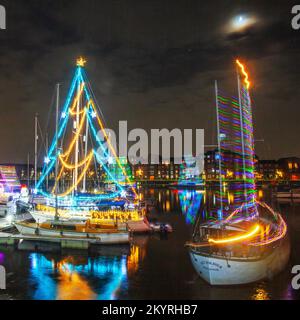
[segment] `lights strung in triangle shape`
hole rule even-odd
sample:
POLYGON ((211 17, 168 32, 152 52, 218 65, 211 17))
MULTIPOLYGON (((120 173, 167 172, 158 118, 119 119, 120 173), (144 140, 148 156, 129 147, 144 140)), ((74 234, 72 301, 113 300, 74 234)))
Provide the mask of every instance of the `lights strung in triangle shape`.
MULTIPOLYGON (((58 126, 58 138, 54 137, 53 141, 44 160, 44 165, 41 176, 36 187, 36 192, 53 198, 57 186, 61 179, 63 179, 66 173, 74 170, 72 176, 74 176, 75 169, 79 174, 70 187, 62 193, 56 195, 60 198, 70 197, 71 193, 79 199, 88 199, 86 198, 101 199, 126 195, 124 187, 117 178, 110 170, 109 165, 117 164, 125 178, 126 182, 132 186, 132 182, 127 174, 114 149, 107 134, 102 121, 97 112, 96 107, 89 89, 86 85, 87 84, 85 73, 82 68, 86 65, 86 61, 83 57, 79 57, 76 62, 77 68, 68 93, 65 105, 62 109, 61 116, 58 126), (116 191, 112 194, 92 194, 84 197, 73 193, 82 181, 87 173, 93 158, 98 162, 112 181, 116 186, 116 191), (84 136, 86 141, 87 139, 83 131, 88 125, 91 139, 96 142, 97 147, 103 148, 103 142, 99 139, 97 134, 100 129, 104 136, 110 152, 106 151, 105 155, 108 165, 98 158, 95 143, 92 143, 93 148, 82 158, 78 161, 72 162, 72 155, 74 154, 75 146, 79 144, 80 139, 84 136), (58 162, 60 169, 51 193, 48 193, 43 190, 43 184, 47 176, 53 171, 56 162, 58 162), (68 145, 63 147, 62 143, 70 119, 77 126, 73 130, 73 136, 68 145), (56 140, 61 146, 56 155, 56 140), (97 125, 100 128, 96 129, 97 125)), ((132 187, 134 194, 137 195, 136 190, 132 187)))

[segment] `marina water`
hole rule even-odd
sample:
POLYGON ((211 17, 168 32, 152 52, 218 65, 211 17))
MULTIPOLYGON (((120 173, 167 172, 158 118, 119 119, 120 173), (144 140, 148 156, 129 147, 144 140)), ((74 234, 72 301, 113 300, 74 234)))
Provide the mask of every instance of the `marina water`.
MULTIPOLYGON (((292 277, 291 268, 299 262, 300 228, 300 203, 292 202, 288 200, 283 203, 278 203, 272 196, 271 190, 260 192, 263 198, 281 212, 288 225, 291 242, 291 256, 289 264, 283 272, 270 281, 262 281, 258 283, 242 286, 228 287, 212 287, 199 278, 193 268, 187 251, 183 244, 190 238, 196 217, 199 213, 199 204, 204 198, 200 191, 192 190, 147 189, 143 191, 144 198, 158 199, 156 207, 151 210, 151 217, 160 221, 172 223, 174 231, 171 235, 146 235, 134 236, 132 246, 102 246, 94 252, 61 251, 51 245, 45 245, 39 250, 31 244, 22 243, 20 251, 10 247, 0 247, 0 265, 5 266, 7 274, 7 290, 0 292, 0 299, 98 299, 102 300, 119 299, 255 299, 259 300, 270 299, 300 299, 300 292, 292 288, 291 283, 292 277)), ((214 196, 212 192, 206 196, 214 196)))

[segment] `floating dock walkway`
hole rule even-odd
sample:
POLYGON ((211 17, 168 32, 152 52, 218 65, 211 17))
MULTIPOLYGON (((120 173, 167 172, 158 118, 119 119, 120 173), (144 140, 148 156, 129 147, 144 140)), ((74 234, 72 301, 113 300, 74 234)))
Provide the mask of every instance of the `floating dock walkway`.
POLYGON ((29 235, 15 234, 0 232, 0 244, 5 245, 10 245, 17 246, 20 241, 24 241, 45 242, 59 243, 62 249, 68 248, 69 249, 89 249, 91 245, 100 245, 123 244, 128 244, 130 241, 129 234, 128 232, 120 233, 116 234, 113 238, 111 233, 108 235, 104 234, 100 237, 94 238, 84 238, 60 237, 56 237, 36 235, 29 235))

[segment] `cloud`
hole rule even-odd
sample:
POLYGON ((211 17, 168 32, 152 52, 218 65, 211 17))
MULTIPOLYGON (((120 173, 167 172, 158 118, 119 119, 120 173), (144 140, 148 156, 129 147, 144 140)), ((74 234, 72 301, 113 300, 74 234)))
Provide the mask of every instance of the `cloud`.
POLYGON ((74 61, 78 55, 84 55, 88 58, 87 72, 108 124, 114 126, 119 119, 128 119, 131 125, 148 128, 155 126, 207 128, 207 143, 211 144, 214 136, 214 80, 218 79, 221 87, 233 94, 237 91, 233 61, 237 55, 245 60, 254 83, 253 96, 255 103, 256 127, 262 136, 267 136, 273 151, 268 155, 261 147, 258 153, 264 157, 279 157, 291 152, 300 156, 300 150, 290 142, 289 136, 297 136, 297 126, 290 127, 288 112, 293 114, 293 122, 300 114, 296 107, 299 96, 297 87, 299 64, 299 34, 290 29, 290 8, 288 3, 271 9, 267 1, 255 1, 240 7, 240 1, 223 2, 178 1, 168 2, 130 1, 126 4, 122 1, 21 1, 11 0, 5 3, 8 14, 8 31, 0 33, 1 46, 0 57, 0 116, 10 126, 0 126, 0 134, 8 138, 0 143, 1 150, 5 150, 0 157, 0 162, 25 161, 28 149, 33 149, 32 125, 34 114, 38 112, 46 128, 54 87, 57 82, 62 83, 62 97, 64 96, 73 72, 74 61), (223 33, 225 26, 237 12, 248 12, 259 17, 259 24, 240 33, 223 33), (281 135, 276 130, 275 121, 280 121, 281 135), (283 103, 286 114, 281 117, 283 103), (277 141, 283 142, 278 148, 277 141))

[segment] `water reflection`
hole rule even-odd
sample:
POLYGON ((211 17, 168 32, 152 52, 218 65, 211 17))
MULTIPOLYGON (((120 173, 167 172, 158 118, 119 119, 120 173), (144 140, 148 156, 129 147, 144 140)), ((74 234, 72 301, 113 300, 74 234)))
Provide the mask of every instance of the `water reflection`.
POLYGON ((179 190, 178 193, 181 209, 182 212, 185 216, 185 220, 187 224, 194 224, 202 202, 203 194, 201 191, 195 190, 179 190))
POLYGON ((126 289, 128 284, 128 274, 134 274, 138 269, 140 263, 145 255, 145 249, 133 244, 128 255, 121 255, 103 256, 95 257, 72 255, 56 258, 40 253, 32 253, 29 255, 30 265, 30 273, 29 280, 31 287, 29 295, 34 299, 45 300, 50 300, 54 299, 63 300, 113 300, 118 298, 118 293, 121 288, 126 289))
MULTIPOLYGON (((174 228, 174 233, 163 239, 155 235, 134 237, 132 245, 120 248, 120 246, 98 247, 96 252, 91 253, 83 252, 54 252, 50 251, 37 253, 35 247, 25 246, 24 242, 21 250, 16 250, 12 247, 0 246, 0 264, 4 265, 9 275, 7 295, 14 299, 258 299, 300 299, 299 292, 291 289, 291 266, 299 263, 300 205, 293 203, 279 205, 268 189, 258 192, 259 196, 274 202, 273 207, 277 207, 287 221, 292 242, 292 253, 289 267, 271 282, 267 281, 240 287, 228 287, 224 288, 212 287, 199 278, 195 272, 184 244, 192 234, 192 224, 198 212, 204 220, 215 218, 207 211, 203 211, 200 204, 213 205, 214 199, 214 190, 206 190, 205 194, 198 193, 194 190, 169 190, 157 189, 145 191, 145 198, 152 197, 160 201, 154 210, 153 215, 161 221, 169 222, 174 228)), ((229 201, 233 200, 229 193, 229 201)))
POLYGON ((255 292, 251 298, 253 300, 270 300, 269 294, 263 286, 264 285, 259 285, 255 288, 255 292))
POLYGON ((31 262, 30 267, 30 281, 33 287, 32 298, 41 300, 45 299, 49 300, 54 299, 74 299, 79 300, 92 299, 111 300, 115 299, 117 290, 127 281, 126 256, 116 257, 102 257, 81 259, 81 257, 71 256, 57 260, 53 258, 49 260, 44 254, 38 253, 31 253, 29 257, 31 262), (94 278, 93 283, 98 283, 99 288, 93 287, 87 278, 94 278))

